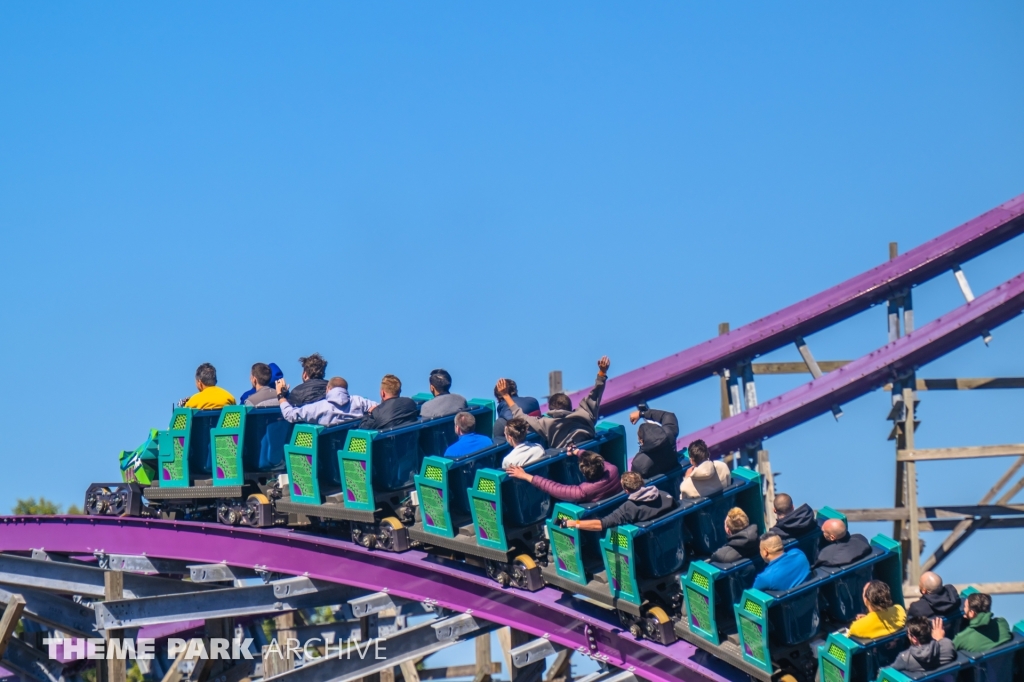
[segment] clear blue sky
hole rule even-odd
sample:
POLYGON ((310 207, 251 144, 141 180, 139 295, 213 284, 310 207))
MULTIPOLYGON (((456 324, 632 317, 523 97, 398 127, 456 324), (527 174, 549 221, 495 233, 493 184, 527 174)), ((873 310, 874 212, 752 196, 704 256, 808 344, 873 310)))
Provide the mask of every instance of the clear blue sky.
MULTIPOLYGON (((739 326, 884 261, 889 240, 912 247, 1024 191, 1024 6, 1019 3, 719 4, 362 4, 360 3, 0 5, 0 288, 0 358, 8 370, 0 406, 0 448, 6 468, 0 511, 29 494, 78 504, 88 482, 116 478, 116 452, 137 446, 150 427, 164 427, 173 401, 190 393, 197 364, 214 362, 223 386, 240 394, 253 361, 277 361, 295 381, 299 356, 320 350, 356 392, 373 396, 383 373, 398 373, 410 394, 425 389, 429 369, 445 366, 464 395, 488 397, 497 376, 515 377, 525 393, 544 394, 548 370, 562 369, 570 389, 588 384, 600 354, 611 355, 614 375, 707 339, 722 320, 739 326)), ((768 442, 781 487, 815 506, 879 507, 892 505, 893 444, 886 442, 888 398, 880 392, 851 404, 839 425, 828 416, 768 442)), ((921 446, 1022 442, 1019 391, 982 395, 923 395, 921 446)), ((991 348, 975 343, 922 372, 923 376, 1024 375, 1024 321, 998 328, 991 348)), ((1021 579, 1023 531, 981 533, 945 565, 954 581, 1021 579)), ((922 465, 921 498, 926 503, 975 504, 1010 462, 922 465)), ((885 343, 884 311, 876 309, 810 339, 818 359, 854 358, 885 343)), ((1019 272, 1024 260, 1020 239, 964 267, 978 294, 1019 272)), ((711 380, 659 402, 678 411, 686 433, 717 418, 717 385, 711 380)), ((962 303, 953 279, 949 275, 915 291, 920 324, 962 303)), ((804 379, 791 377, 758 382, 764 398, 804 379)), ((1024 600, 999 597, 996 607, 1024 618, 1024 600)), ((797 360, 790 348, 770 357, 797 360)))

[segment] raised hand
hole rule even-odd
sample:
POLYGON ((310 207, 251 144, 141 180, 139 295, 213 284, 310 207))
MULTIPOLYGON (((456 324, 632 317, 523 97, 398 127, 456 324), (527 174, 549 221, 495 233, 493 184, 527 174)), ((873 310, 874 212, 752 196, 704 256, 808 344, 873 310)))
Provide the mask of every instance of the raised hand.
POLYGON ((631 424, 636 424, 641 417, 639 409, 630 413, 629 418, 631 424))
POLYGON ((600 371, 606 374, 610 366, 610 360, 607 355, 602 357, 597 363, 600 371))
POLYGON ((496 390, 500 396, 505 396, 509 394, 510 388, 508 380, 504 378, 502 378, 497 381, 496 390))
POLYGON ((275 385, 276 391, 280 394, 289 390, 289 387, 284 378, 276 380, 275 385))

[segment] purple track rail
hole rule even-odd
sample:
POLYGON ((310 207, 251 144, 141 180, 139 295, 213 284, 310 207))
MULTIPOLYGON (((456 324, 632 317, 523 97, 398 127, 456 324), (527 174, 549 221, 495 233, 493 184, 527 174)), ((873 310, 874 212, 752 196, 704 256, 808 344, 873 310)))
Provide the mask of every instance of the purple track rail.
MULTIPOLYGON (((811 297, 744 326, 658 361, 609 379, 606 385, 601 407, 601 415, 610 415, 635 406, 639 401, 653 399, 706 378, 718 371, 785 346, 801 336, 806 336, 839 322, 889 298, 896 292, 922 283, 1007 241, 1024 232, 1024 193, 974 219, 881 265, 811 297)), ((578 404, 589 392, 589 388, 571 394, 573 404, 578 404)))
POLYGON ((451 610, 476 613, 483 619, 516 628, 578 650, 587 651, 586 626, 596 633, 599 656, 615 666, 634 670, 640 676, 656 682, 738 682, 748 677, 682 640, 667 647, 647 641, 637 641, 620 627, 612 613, 572 598, 557 589, 545 588, 537 592, 498 588, 494 582, 464 566, 448 564, 418 550, 401 553, 370 552, 350 542, 285 530, 238 529, 215 524, 123 518, 69 516, 65 517, 0 517, 0 551, 26 551, 40 547, 58 553, 122 553, 206 563, 224 562, 238 567, 263 567, 282 574, 301 575, 374 591, 388 590, 390 594, 418 601, 429 600, 451 610))
POLYGON ((779 396, 694 433, 681 437, 677 442, 679 449, 696 439, 703 439, 714 454, 722 454, 779 433, 829 411, 832 405, 848 402, 954 350, 1024 312, 1024 273, 1002 284, 970 302, 916 330, 906 336, 846 365, 779 396))

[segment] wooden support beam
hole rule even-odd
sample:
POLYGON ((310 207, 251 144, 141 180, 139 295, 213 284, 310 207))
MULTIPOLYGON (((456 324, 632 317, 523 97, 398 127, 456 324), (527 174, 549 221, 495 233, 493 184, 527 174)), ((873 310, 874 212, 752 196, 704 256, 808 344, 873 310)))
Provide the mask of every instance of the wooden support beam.
MULTIPOLYGON (((720 381, 720 417, 724 420, 731 416, 730 405, 730 400, 728 382, 725 370, 719 373, 720 381)), ((718 324, 718 332, 720 336, 729 332, 730 326, 728 322, 718 324)))
POLYGON ((567 682, 571 677, 571 658, 574 652, 572 649, 560 649, 552 665, 549 669, 544 679, 544 682, 567 682))
POLYGON ((979 591, 988 594, 1011 594, 1024 593, 1024 581, 1017 581, 1015 582, 979 583, 962 584, 955 585, 957 592, 961 592, 968 587, 973 587, 979 591))
POLYGON ((13 594, 8 601, 4 610, 2 617, 0 617, 0 658, 2 658, 10 640, 13 635, 17 625, 25 608, 26 604, 25 600, 21 595, 13 594))
MULTIPOLYGON (((405 682, 415 682, 418 680, 435 680, 457 678, 474 676, 476 668, 475 664, 423 669, 417 671, 413 662, 406 662, 401 665, 403 678, 405 682), (406 664, 411 664, 416 675, 415 679, 406 675, 406 664)), ((492 663, 490 673, 492 676, 501 673, 503 666, 499 663, 492 663)))
MULTIPOLYGON (((104 576, 104 601, 113 601, 123 599, 124 591, 124 573, 120 571, 105 571, 104 576)), ((107 682, 126 682, 127 675, 126 660, 122 658, 112 658, 107 659, 107 682)), ((123 632, 119 630, 106 630, 107 647, 115 640, 120 640, 123 632)))
POLYGON ((980 446, 949 448, 915 449, 911 446, 898 450, 897 455, 897 462, 911 462, 945 460, 966 459, 993 457, 1016 456, 1024 455, 1024 444, 1011 444, 1009 445, 980 446))
MULTIPOLYGON (((949 520, 961 520, 965 517, 980 517, 1024 515, 1024 505, 973 505, 925 506, 919 507, 919 521, 924 522, 936 519, 949 520)), ((897 508, 852 509, 840 510, 847 518, 851 522, 894 521, 910 521, 910 511, 907 507, 897 508)))
MULTIPOLYGON (((421 679, 430 679, 422 676, 422 674, 428 671, 419 671, 416 666, 416 662, 412 660, 402 661, 400 668, 404 682, 420 682, 421 679)), ((473 672, 468 672, 462 676, 467 676, 473 672)))
POLYGON ((549 397, 554 394, 563 392, 563 374, 561 370, 555 370, 550 372, 549 373, 549 397))
MULTIPOLYGON (((752 363, 753 374, 758 375, 806 374, 810 372, 805 362, 763 362, 761 363, 752 363)), ((844 359, 840 361, 821 361, 817 363, 820 370, 824 373, 834 371, 852 362, 844 359)))
MULTIPOLYGON (((933 570, 948 555, 967 540, 974 531, 984 525, 989 525, 983 521, 966 520, 959 523, 930 557, 924 563, 922 567, 923 572, 933 570)), ((981 500, 980 504, 988 504, 1011 479, 1024 464, 1024 457, 1019 457, 1017 460, 981 500)), ((1016 495, 1024 484, 1023 477, 1008 493, 998 500, 998 504, 1005 505, 1016 495)))
MULTIPOLYGON (((918 583, 921 575, 920 562, 920 530, 917 489, 916 461, 911 460, 906 462, 907 504, 909 516, 909 543, 910 547, 908 579, 912 584, 918 583)), ((903 393, 903 399, 906 407, 905 436, 904 447, 911 452, 914 448, 915 424, 914 420, 915 394, 910 388, 904 388, 903 393)))
POLYGON ((490 632, 480 636, 475 639, 475 655, 474 682, 491 682, 492 657, 490 632))

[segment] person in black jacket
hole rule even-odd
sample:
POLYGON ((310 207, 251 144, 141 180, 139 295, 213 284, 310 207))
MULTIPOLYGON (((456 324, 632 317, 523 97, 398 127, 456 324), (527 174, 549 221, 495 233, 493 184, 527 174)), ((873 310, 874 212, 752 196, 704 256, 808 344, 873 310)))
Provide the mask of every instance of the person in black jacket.
POLYGON ((381 403, 371 409, 370 413, 363 418, 359 425, 360 429, 381 431, 414 423, 419 419, 419 408, 415 401, 409 398, 400 396, 402 384, 398 377, 388 374, 383 377, 380 391, 381 403))
MULTIPOLYGON (((303 368, 302 382, 287 393, 288 401, 292 406, 297 407, 324 399, 326 395, 328 382, 324 378, 328 362, 318 353, 314 353, 309 356, 298 358, 303 368)), ((277 384, 280 393, 281 381, 277 384)))
POLYGON ((774 508, 777 519, 776 525, 771 529, 771 533, 776 535, 783 539, 802 537, 812 531, 820 531, 817 525, 814 512, 809 505, 804 504, 795 509, 791 496, 781 492, 774 497, 774 508))
POLYGON ((852 564, 870 555, 872 551, 870 544, 863 535, 848 533, 846 523, 839 519, 829 519, 823 524, 822 529, 823 536, 828 544, 821 548, 813 567, 840 567, 852 564))
MULTIPOLYGON (((922 574, 919 583, 919 588, 922 596, 907 609, 907 617, 944 618, 952 618, 957 621, 961 612, 961 599, 954 585, 944 585, 941 577, 935 573, 930 571, 922 574)), ((955 627, 953 633, 957 632, 955 627)))
POLYGON ((676 501, 674 497, 652 486, 643 486, 643 478, 637 472, 626 472, 620 478, 620 486, 629 494, 627 500, 609 514, 600 519, 568 520, 564 521, 566 527, 577 527, 582 530, 601 531, 617 526, 652 520, 668 512, 675 507, 676 501))
POLYGON ((636 411, 632 412, 629 417, 632 424, 636 424, 641 417, 647 421, 638 429, 639 451, 632 461, 630 469, 647 479, 662 473, 666 473, 680 466, 676 445, 679 429, 678 421, 674 413, 666 411, 649 408, 646 403, 641 403, 636 411))
POLYGON ((760 538, 757 526, 751 523, 746 513, 740 508, 736 507, 729 510, 725 522, 725 528, 728 539, 726 544, 716 550, 710 557, 711 561, 721 563, 730 563, 746 559, 760 561, 760 538))

